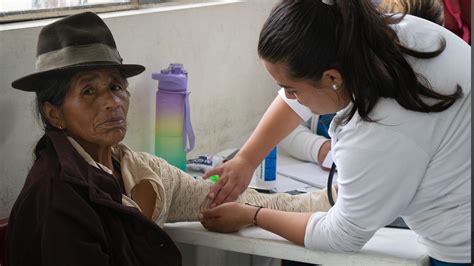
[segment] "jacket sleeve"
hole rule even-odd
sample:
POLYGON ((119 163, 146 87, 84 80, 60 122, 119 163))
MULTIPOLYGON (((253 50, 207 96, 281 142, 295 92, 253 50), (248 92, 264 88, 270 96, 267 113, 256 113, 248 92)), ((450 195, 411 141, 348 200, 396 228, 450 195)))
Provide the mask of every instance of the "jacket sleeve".
POLYGON ((301 124, 286 137, 280 142, 279 146, 284 150, 291 156, 304 161, 317 162, 317 157, 319 150, 323 143, 329 140, 326 137, 318 135, 311 130, 311 124, 312 120, 316 119, 317 120, 319 116, 313 116, 311 119, 301 124))
POLYGON ((109 265, 109 259, 105 231, 96 212, 92 207, 79 193, 68 184, 57 182, 53 184, 54 190, 51 196, 51 206, 46 213, 42 226, 41 241, 41 249, 42 265, 109 265))

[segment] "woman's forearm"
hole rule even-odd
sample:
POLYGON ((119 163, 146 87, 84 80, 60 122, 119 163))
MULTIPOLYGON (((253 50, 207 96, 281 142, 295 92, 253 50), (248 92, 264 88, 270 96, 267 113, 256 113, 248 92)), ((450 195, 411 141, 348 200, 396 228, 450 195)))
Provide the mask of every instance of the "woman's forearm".
POLYGON ((257 127, 248 140, 243 146, 237 156, 243 156, 251 165, 255 167, 262 161, 272 148, 300 124, 302 120, 288 105, 281 97, 277 96, 265 113, 259 123, 257 127))
POLYGON ((261 228, 279 235, 282 237, 299 245, 304 246, 304 241, 306 226, 312 213, 300 213, 286 212, 264 208, 260 209, 256 217, 255 214, 259 207, 247 206, 246 218, 249 224, 253 224, 255 216, 256 225, 261 228))

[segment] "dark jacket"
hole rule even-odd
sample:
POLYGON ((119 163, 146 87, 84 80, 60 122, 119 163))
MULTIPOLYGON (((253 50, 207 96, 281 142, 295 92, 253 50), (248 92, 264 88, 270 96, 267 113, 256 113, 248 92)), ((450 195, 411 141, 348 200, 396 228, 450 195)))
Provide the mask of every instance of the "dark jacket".
POLYGON ((27 265, 138 265, 181 265, 181 254, 167 234, 157 225, 143 215, 135 208, 122 205, 120 188, 114 177, 88 164, 80 155, 61 132, 53 131, 42 137, 41 142, 44 147, 29 173, 24 186, 11 212, 6 243, 6 266, 27 265))

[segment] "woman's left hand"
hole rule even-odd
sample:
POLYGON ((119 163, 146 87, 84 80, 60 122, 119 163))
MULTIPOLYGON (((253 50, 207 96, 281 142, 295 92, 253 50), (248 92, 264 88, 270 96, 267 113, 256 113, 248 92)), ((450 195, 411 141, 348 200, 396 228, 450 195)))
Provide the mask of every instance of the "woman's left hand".
POLYGON ((205 228, 211 231, 215 231, 225 233, 235 232, 239 230, 252 224, 253 220, 253 216, 257 208, 252 206, 242 204, 234 202, 228 202, 230 203, 225 203, 210 209, 205 210, 199 214, 200 221, 205 228))

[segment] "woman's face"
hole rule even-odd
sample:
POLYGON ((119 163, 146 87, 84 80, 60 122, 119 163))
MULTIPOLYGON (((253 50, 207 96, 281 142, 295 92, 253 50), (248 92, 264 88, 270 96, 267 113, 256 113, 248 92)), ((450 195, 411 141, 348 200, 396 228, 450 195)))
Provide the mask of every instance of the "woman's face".
POLYGON ((309 108, 313 113, 322 115, 325 114, 334 113, 344 108, 349 103, 348 99, 344 95, 343 91, 340 85, 342 82, 340 73, 336 69, 331 69, 324 72, 320 82, 317 85, 312 82, 304 80, 294 80, 290 78, 287 73, 287 69, 285 65, 281 63, 274 64, 267 61, 263 60, 266 69, 278 84, 278 85, 284 89, 287 98, 296 100, 301 104, 309 108), (333 85, 336 85, 337 90, 334 90, 333 85))
POLYGON ((129 105, 129 93, 126 87, 126 82, 118 70, 95 70, 80 72, 73 76, 69 90, 59 111, 62 122, 62 127, 66 129, 67 134, 72 137, 81 144, 103 146, 111 146, 121 141, 125 137, 127 126, 126 121, 129 105))

